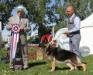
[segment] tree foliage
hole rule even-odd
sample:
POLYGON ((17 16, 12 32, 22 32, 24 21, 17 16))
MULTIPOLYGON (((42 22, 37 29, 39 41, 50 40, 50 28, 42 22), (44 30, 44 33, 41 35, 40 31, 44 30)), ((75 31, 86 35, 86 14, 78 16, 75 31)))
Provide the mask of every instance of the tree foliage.
POLYGON ((20 5, 20 4, 26 7, 29 13, 29 17, 31 20, 34 16, 36 18, 32 20, 34 20, 38 22, 42 21, 44 14, 45 14, 46 2, 50 1, 48 0, 14 0, 13 2, 9 2, 9 0, 6 4, 0 3, 0 9, 1 13, 4 12, 8 19, 8 17, 12 14, 10 14, 12 10, 15 6, 20 5), (38 20, 38 17, 42 18, 40 19, 42 20, 38 20))
MULTIPOLYGON (((11 17, 11 12, 14 7, 21 4, 21 5, 25 6, 28 11, 28 16, 29 14, 28 18, 29 16, 30 21, 34 21, 35 22, 39 25, 43 25, 42 24, 44 21, 44 16, 46 12, 46 3, 51 1, 49 0, 14 0, 13 2, 9 2, 9 0, 7 0, 7 3, 0 3, 0 12, 3 13, 4 13, 3 21, 4 19, 5 23, 10 15, 11 17)), ((64 0, 64 5, 60 6, 57 6, 58 3, 55 3, 57 4, 53 6, 56 10, 56 12, 60 14, 61 19, 59 24, 57 25, 61 25, 61 23, 63 28, 65 25, 66 11, 65 13, 66 7, 68 4, 73 4, 74 5, 76 9, 76 13, 83 19, 89 15, 90 15, 91 12, 92 14, 93 8, 93 0, 64 0)), ((61 0, 58 0, 59 4, 61 0)), ((42 30, 42 28, 44 26, 40 26, 42 30)), ((48 29, 45 29, 45 33, 47 30, 48 29)), ((40 30, 40 31, 44 32, 41 30, 40 30)), ((59 27, 60 29, 60 26, 59 27)), ((58 30, 58 27, 57 28, 58 30)))
MULTIPOLYGON (((11 16, 11 12, 14 7, 19 5, 23 5, 25 8, 26 6, 26 8, 28 11, 28 19, 29 17, 30 21, 34 21, 35 22, 39 25, 42 25, 43 21, 44 21, 44 17, 46 10, 46 3, 50 1, 51 0, 15 0, 12 2, 7 1, 6 3, 0 3, 0 12, 5 14, 4 15, 4 16, 2 20, 4 21, 2 22, 7 22, 8 18, 11 16)), ((41 27, 42 27, 43 26, 41 26, 41 27)), ((46 30, 46 29, 45 28, 45 30, 46 30)))

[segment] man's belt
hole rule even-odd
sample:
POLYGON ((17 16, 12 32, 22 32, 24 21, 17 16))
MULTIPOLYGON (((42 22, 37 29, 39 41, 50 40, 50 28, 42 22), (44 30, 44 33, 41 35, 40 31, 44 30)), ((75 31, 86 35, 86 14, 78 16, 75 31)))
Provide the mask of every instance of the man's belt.
POLYGON ((80 30, 73 32, 70 33, 70 35, 80 34, 80 30))
POLYGON ((77 30, 77 31, 69 33, 68 37, 72 37, 73 35, 80 34, 80 30, 77 30))

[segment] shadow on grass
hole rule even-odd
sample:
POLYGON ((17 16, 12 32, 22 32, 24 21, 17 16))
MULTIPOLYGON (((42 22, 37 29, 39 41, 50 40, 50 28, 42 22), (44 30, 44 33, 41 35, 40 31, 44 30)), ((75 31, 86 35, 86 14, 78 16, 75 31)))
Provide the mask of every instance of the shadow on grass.
POLYGON ((39 61, 35 62, 32 62, 28 64, 30 69, 30 67, 33 67, 46 64, 46 62, 44 61, 40 62, 42 61, 39 62, 39 61))
POLYGON ((56 67, 56 70, 69 70, 70 68, 69 67, 65 67, 61 68, 60 67, 56 67))
MULTIPOLYGON (((60 67, 56 67, 56 70, 70 70, 70 68, 69 67, 65 67, 61 68, 60 67)), ((78 70, 82 70, 82 67, 80 66, 77 67, 78 70)))

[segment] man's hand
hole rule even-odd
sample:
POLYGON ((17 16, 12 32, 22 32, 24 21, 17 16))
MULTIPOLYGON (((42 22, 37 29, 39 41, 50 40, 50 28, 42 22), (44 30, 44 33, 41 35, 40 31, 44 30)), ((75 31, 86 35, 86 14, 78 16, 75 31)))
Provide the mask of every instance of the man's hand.
POLYGON ((65 32, 63 33, 67 36, 69 36, 70 33, 69 32, 65 32))
POLYGON ((69 35, 69 32, 64 32, 64 34, 69 35))
POLYGON ((20 29, 23 30, 24 30, 23 26, 20 26, 20 29))

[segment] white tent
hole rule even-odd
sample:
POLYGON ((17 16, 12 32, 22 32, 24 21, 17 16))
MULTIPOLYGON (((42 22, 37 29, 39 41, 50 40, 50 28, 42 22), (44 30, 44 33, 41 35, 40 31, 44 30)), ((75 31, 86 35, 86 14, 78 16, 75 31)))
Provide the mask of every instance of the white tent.
POLYGON ((81 22, 81 29, 83 27, 87 27, 92 26, 93 28, 93 14, 92 14, 86 18, 82 21, 81 22))
MULTIPOLYGON (((88 17, 82 21, 81 21, 81 28, 80 31, 81 31, 81 42, 80 42, 80 47, 82 47, 82 48, 87 48, 85 50, 87 50, 87 51, 89 54, 93 54, 93 34, 92 33, 93 32, 93 14, 92 14, 88 17), (88 49, 88 50, 87 49, 88 49)), ((81 50, 82 50, 82 49, 81 50)))
MULTIPOLYGON (((80 52, 82 56, 86 56, 92 54, 93 54, 93 34, 92 36, 93 28, 93 14, 91 14, 91 15, 82 21, 81 22, 80 28, 81 34, 80 48, 79 52, 80 52)), ((54 39, 56 39, 58 43, 58 45, 62 48, 67 49, 65 50, 69 50, 69 38, 64 35, 63 33, 68 30, 66 29, 68 28, 61 28, 63 29, 59 29, 55 35, 54 39), (64 37, 65 37, 65 38, 64 39, 64 37)))

